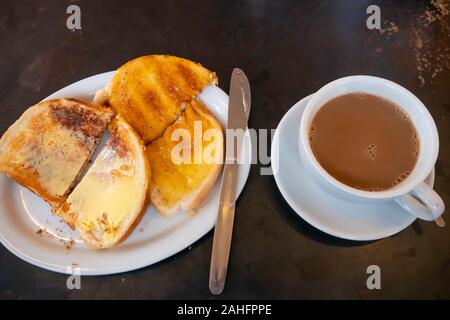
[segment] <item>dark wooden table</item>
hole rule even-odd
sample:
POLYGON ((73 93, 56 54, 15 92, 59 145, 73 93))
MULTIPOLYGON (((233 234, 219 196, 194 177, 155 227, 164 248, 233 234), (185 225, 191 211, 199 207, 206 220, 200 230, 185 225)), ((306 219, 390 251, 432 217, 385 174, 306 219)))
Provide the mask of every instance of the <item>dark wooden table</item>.
MULTIPOLYGON (((293 104, 330 81, 346 75, 369 74, 393 80, 415 93, 429 109, 435 120, 440 134, 440 153, 436 168, 436 189, 450 208, 450 26, 449 1, 349 1, 275 1, 253 0, 239 2, 222 0, 206 1, 12 1, 0 0, 0 133, 4 132, 26 108, 60 88, 85 77, 114 69, 129 59, 150 53, 162 53, 182 56, 198 61, 219 74, 221 87, 227 91, 232 67, 241 67, 249 76, 253 96, 250 126, 254 128, 274 128, 293 104), (66 27, 66 7, 72 3, 80 5, 82 29, 71 32, 66 27), (376 3, 381 7, 382 30, 369 30, 366 26, 366 7, 376 3)), ((260 165, 254 165, 245 188, 238 202, 227 286, 221 298, 450 298, 450 230, 437 228, 433 223, 417 222, 397 235, 382 240, 365 243, 346 241, 331 237, 308 225, 285 202, 271 176, 260 176, 260 165), (382 289, 369 291, 366 286, 366 267, 372 264, 380 265, 382 272, 382 289)), ((211 232, 191 248, 155 265, 131 273, 82 279, 82 290, 67 290, 65 276, 40 269, 22 261, 0 245, 0 298, 107 298, 153 298, 210 299, 208 281, 212 236, 211 232)))

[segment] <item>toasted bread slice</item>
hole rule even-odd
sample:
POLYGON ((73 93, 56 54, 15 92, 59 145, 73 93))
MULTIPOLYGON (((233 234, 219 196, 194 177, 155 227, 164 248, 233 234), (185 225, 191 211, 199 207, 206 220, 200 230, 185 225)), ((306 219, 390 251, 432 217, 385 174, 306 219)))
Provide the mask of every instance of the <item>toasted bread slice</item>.
POLYGON ((81 237, 88 246, 96 249, 113 247, 122 241, 131 233, 145 211, 147 203, 147 189, 150 178, 150 170, 145 153, 145 147, 141 139, 128 123, 118 116, 109 125, 110 136, 106 144, 86 174, 57 212, 71 226, 78 231, 81 237))
POLYGON ((130 61, 119 68, 112 79, 103 90, 98 91, 94 100, 98 103, 106 103, 113 107, 141 136, 146 144, 150 142, 161 135, 167 127, 175 121, 181 114, 185 104, 195 98, 202 89, 208 85, 217 83, 216 75, 199 64, 183 58, 165 55, 148 55, 130 61))
POLYGON ((81 100, 73 99, 55 99, 41 102, 27 109, 19 119, 5 132, 0 141, 0 172, 5 174, 20 184, 28 188, 48 202, 54 207, 58 207, 64 200, 88 162, 114 112, 107 108, 81 100))
POLYGON ((221 171, 223 159, 224 142, 222 129, 219 123, 200 101, 193 100, 187 106, 185 110, 175 123, 168 127, 162 136, 147 146, 147 154, 152 172, 151 183, 149 189, 149 195, 152 203, 161 215, 170 215, 180 211, 191 211, 199 206, 215 183, 221 171))

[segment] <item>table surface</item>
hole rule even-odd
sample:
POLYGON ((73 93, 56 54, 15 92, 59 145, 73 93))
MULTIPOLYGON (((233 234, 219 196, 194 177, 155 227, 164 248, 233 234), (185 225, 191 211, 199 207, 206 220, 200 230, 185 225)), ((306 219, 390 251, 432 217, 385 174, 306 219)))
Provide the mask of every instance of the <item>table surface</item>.
MULTIPOLYGON (((26 108, 55 91, 79 79, 114 69, 131 58, 154 53, 162 53, 186 57, 199 62, 218 73, 222 89, 228 90, 231 71, 236 66, 246 71, 251 83, 253 101, 249 126, 253 128, 274 128, 292 105, 328 82, 346 75, 367 74, 387 78, 400 84, 415 93, 430 110, 440 133, 440 152, 436 168, 436 189, 450 208, 450 38, 449 1, 332 1, 166 1, 12 1, 0 0, 0 133, 4 132, 26 108), (75 2, 81 9, 81 30, 71 32, 66 27, 66 7, 75 2), (382 30, 368 30, 366 7, 376 3, 381 7, 382 30)), ((364 243, 341 240, 322 233, 298 217, 281 196, 272 176, 260 176, 260 165, 253 165, 247 184, 237 204, 234 234, 226 289, 220 298, 265 298, 283 299, 312 298, 450 298, 450 228, 437 228, 433 223, 417 222, 397 235, 377 241, 364 243), (366 268, 373 264, 381 266, 381 290, 368 290, 366 268)), ((67 290, 65 276, 40 269, 22 261, 0 245, 0 298, 97 298, 146 298, 213 299, 207 288, 213 235, 211 231, 191 248, 155 265, 129 273, 110 276, 82 278, 82 290, 67 290)))

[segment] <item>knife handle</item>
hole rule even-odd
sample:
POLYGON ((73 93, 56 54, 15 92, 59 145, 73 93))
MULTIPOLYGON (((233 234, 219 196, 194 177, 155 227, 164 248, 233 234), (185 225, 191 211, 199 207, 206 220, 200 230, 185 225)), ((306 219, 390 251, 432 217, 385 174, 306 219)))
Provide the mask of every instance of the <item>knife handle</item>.
POLYGON ((236 162, 231 164, 226 164, 224 169, 221 187, 222 190, 220 199, 217 219, 214 234, 210 271, 209 286, 211 293, 216 294, 222 293, 225 283, 227 272, 233 227, 234 220, 236 193, 236 180, 237 166, 236 162))

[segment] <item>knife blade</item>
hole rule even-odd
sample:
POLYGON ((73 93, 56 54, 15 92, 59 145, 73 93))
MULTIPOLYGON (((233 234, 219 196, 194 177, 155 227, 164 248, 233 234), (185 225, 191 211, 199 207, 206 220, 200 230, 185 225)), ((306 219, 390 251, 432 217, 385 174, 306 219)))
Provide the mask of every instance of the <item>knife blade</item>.
POLYGON ((237 154, 240 143, 243 143, 243 133, 246 129, 251 107, 251 99, 250 86, 247 78, 245 74, 241 69, 235 68, 232 73, 230 85, 227 128, 226 154, 220 191, 220 196, 217 219, 215 227, 210 270, 209 287, 212 294, 220 294, 224 288, 227 272, 234 220, 237 182, 237 172, 239 167, 237 154), (241 136, 238 131, 241 131, 241 136))

